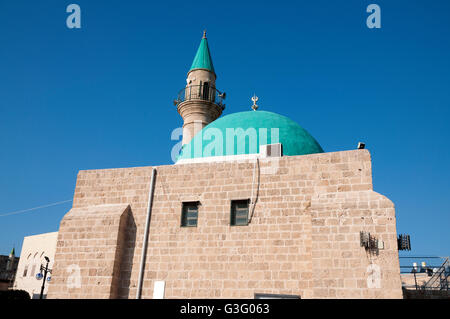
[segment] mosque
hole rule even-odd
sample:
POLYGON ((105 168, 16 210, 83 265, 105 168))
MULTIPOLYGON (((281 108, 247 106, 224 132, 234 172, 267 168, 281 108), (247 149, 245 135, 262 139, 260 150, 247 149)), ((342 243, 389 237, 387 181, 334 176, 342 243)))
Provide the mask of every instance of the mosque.
POLYGON ((225 106, 226 94, 216 88, 216 76, 205 32, 187 77, 186 85, 173 102, 184 122, 182 147, 174 165, 91 170, 79 171, 71 209, 62 219, 58 234, 51 282, 47 298, 402 298, 394 204, 389 199, 373 190, 371 155, 365 148, 326 153, 314 137, 293 120, 279 114, 258 110, 257 97, 253 97, 253 110, 221 116, 225 106))

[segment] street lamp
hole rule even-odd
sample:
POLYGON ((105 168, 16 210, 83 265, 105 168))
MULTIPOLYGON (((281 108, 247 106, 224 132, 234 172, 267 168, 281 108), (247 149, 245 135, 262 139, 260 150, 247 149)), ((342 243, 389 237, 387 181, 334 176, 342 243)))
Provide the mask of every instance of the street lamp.
POLYGON ((47 279, 47 274, 50 273, 51 275, 52 271, 52 270, 48 268, 48 267, 50 260, 47 256, 44 257, 46 261, 47 262, 45 268, 41 263, 40 270, 41 271, 40 276, 35 277, 39 280, 39 279, 43 279, 43 282, 41 288, 40 299, 43 299, 43 295, 45 286, 45 283, 47 279), (42 274, 43 271, 43 276, 42 274))
POLYGON ((415 282, 415 286, 417 291, 418 290, 417 279, 416 280, 417 267, 417 263, 415 262, 413 262, 413 271, 415 282))

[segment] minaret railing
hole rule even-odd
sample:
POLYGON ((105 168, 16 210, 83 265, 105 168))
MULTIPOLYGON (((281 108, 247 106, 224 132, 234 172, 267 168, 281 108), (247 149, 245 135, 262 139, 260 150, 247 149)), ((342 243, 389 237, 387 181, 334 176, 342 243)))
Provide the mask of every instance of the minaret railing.
POLYGON ((179 92, 176 100, 174 100, 174 104, 177 106, 181 103, 187 101, 193 101, 197 100, 208 101, 213 103, 219 106, 223 109, 225 108, 224 100, 226 95, 225 93, 221 92, 214 87, 212 87, 202 84, 204 85, 190 85, 184 88, 179 92))

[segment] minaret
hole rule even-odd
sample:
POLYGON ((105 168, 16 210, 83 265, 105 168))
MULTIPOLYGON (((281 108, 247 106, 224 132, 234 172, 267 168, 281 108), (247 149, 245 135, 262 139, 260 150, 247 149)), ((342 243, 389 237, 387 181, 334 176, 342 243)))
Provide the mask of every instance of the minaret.
POLYGON ((9 271, 13 270, 14 266, 15 258, 15 250, 14 247, 10 253, 7 263, 6 270, 9 271))
POLYGON ((203 36, 191 67, 187 74, 186 87, 179 92, 177 99, 173 102, 177 107, 177 111, 182 117, 184 122, 183 127, 183 137, 182 144, 184 145, 190 142, 193 137, 204 127, 219 117, 225 107, 223 101, 225 98, 225 94, 217 90, 215 85, 216 77, 206 36, 206 31, 204 31, 203 36))

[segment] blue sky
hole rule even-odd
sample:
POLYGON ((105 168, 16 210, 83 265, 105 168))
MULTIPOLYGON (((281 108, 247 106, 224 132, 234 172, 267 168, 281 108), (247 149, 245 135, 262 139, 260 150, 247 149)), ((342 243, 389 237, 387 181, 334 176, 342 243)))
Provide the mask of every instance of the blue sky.
MULTIPOLYGON (((250 109, 250 98, 255 92, 259 97, 260 109, 289 116, 310 132, 327 152, 354 149, 359 141, 364 141, 372 155, 374 189, 392 199, 396 206, 397 232, 412 234, 412 255, 450 255, 450 213, 450 152, 448 147, 450 108, 450 1, 370 1, 358 0, 324 1, 211 1, 207 2, 165 1, 16 1, 0 1, 0 215, 20 210, 72 199, 78 170, 171 164, 170 150, 177 141, 171 141, 170 133, 183 124, 172 102, 185 83, 185 77, 206 27, 217 77, 217 89, 228 92, 226 114, 250 109), (66 5, 78 3, 82 11, 82 28, 77 30, 66 28, 66 5), (381 29, 368 29, 366 8, 371 2, 381 6, 381 29)), ((20 251, 24 236, 57 230, 61 219, 71 206, 71 202, 60 205, 0 218, 0 254, 8 254, 13 246, 20 251)))

